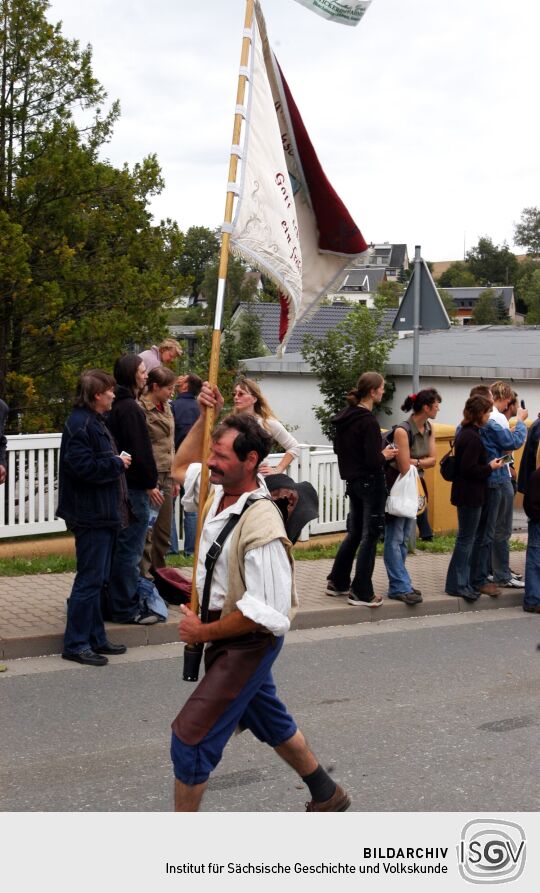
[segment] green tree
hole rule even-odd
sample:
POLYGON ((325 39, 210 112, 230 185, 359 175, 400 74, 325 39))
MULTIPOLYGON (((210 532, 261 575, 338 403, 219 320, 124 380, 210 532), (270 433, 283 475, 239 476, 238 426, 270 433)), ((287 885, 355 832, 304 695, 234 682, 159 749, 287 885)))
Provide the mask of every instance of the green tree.
POLYGON ((474 323, 480 325, 499 325, 509 323, 508 315, 501 295, 497 294, 494 289, 488 288, 481 292, 473 310, 472 318, 474 323))
POLYGON ((489 237, 483 237, 479 239, 478 245, 469 250, 466 255, 467 266, 475 278, 477 284, 484 286, 513 284, 517 276, 518 268, 518 262, 516 257, 509 249, 505 242, 502 246, 496 246, 489 237))
POLYGON ((533 283, 533 278, 536 271, 540 270, 540 260, 534 260, 529 256, 519 263, 518 276, 515 286, 516 309, 521 313, 527 314, 530 308, 530 302, 535 300, 536 289, 533 283))
POLYGON ((454 299, 448 292, 441 288, 438 288, 438 293, 440 298, 453 325, 459 324, 457 309, 454 299))
POLYGON ((262 293, 260 297, 260 302, 279 303, 279 288, 268 276, 262 275, 261 276, 262 293))
POLYGON ((458 261, 451 264, 444 273, 442 273, 438 280, 438 284, 441 288, 474 287, 477 283, 476 279, 466 263, 462 261, 458 261))
POLYGON ((532 325, 540 325, 540 266, 531 272, 531 275, 527 277, 520 292, 521 298, 524 302, 527 308, 526 319, 526 323, 532 325))
POLYGON ((536 207, 527 207, 522 212, 520 222, 515 226, 514 233, 514 243, 517 245, 526 249, 528 254, 534 257, 540 257, 540 208, 536 207))
POLYGON ((377 294, 386 301, 388 307, 393 307, 397 308, 403 295, 404 291, 403 285, 399 282, 386 280, 380 282, 377 288, 377 294))
MULTIPOLYGON (((346 394, 355 386, 361 372, 371 370, 384 373, 389 354, 397 336, 389 323, 384 322, 386 304, 384 300, 377 300, 375 309, 369 310, 363 306, 358 306, 347 315, 344 321, 320 339, 307 335, 304 339, 302 354, 317 376, 324 404, 312 407, 327 437, 332 437, 331 417, 343 408, 346 394)), ((385 396, 385 403, 393 388, 389 386, 385 396)))
POLYGON ((192 226, 185 232, 184 249, 178 261, 178 270, 181 275, 191 280, 191 296, 197 299, 202 289, 206 273, 210 265, 217 265, 219 256, 220 244, 219 231, 202 226, 192 226))
MULTIPOLYGON (((240 302, 249 302, 255 299, 257 287, 256 277, 250 276, 245 263, 239 258, 229 255, 225 294, 226 307, 231 310, 240 302)), ((213 320, 218 284, 219 261, 217 259, 208 265, 204 277, 201 289, 203 295, 208 304, 209 318, 213 320)))
POLYGON ((44 16, 49 4, 43 0, 0 0, 0 43, 2 47, 2 76, 0 80, 0 239, 3 249, 0 260, 0 391, 15 413, 23 413, 25 431, 55 429, 63 422, 79 371, 90 366, 111 367, 115 357, 131 342, 147 342, 165 332, 163 308, 185 285, 173 266, 183 247, 183 236, 171 220, 153 227, 147 208, 149 197, 159 192, 163 184, 157 160, 152 155, 130 169, 117 169, 99 158, 99 150, 110 135, 119 110, 116 103, 105 116, 99 108, 106 95, 92 73, 90 48, 81 51, 78 42, 65 40, 58 25, 51 25, 44 16), (72 113, 76 107, 92 117, 76 124, 72 113))
POLYGON ((260 323, 254 307, 252 305, 244 309, 241 321, 238 330, 238 336, 236 344, 236 353, 238 361, 254 357, 266 355, 268 352, 265 348, 262 340, 260 323))

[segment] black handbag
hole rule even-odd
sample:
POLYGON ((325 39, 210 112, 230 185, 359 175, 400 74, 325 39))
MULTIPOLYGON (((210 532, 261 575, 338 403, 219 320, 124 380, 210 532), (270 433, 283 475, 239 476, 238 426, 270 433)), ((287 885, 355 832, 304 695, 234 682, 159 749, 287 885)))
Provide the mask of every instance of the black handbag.
POLYGON ((446 452, 439 462, 441 476, 447 481, 451 482, 454 480, 456 471, 456 459, 454 449, 454 441, 450 441, 450 450, 446 452))

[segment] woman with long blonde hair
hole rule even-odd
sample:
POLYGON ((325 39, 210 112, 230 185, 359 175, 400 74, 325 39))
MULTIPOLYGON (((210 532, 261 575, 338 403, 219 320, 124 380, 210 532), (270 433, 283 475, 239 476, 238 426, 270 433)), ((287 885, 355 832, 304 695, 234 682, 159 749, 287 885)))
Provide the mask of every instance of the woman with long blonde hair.
POLYGON ((282 473, 299 454, 299 445, 297 441, 275 416, 266 399, 255 381, 248 378, 238 379, 233 391, 234 407, 234 413, 247 413, 255 416, 261 425, 285 451, 283 456, 278 465, 273 467, 263 463, 258 470, 264 475, 271 473, 282 473))

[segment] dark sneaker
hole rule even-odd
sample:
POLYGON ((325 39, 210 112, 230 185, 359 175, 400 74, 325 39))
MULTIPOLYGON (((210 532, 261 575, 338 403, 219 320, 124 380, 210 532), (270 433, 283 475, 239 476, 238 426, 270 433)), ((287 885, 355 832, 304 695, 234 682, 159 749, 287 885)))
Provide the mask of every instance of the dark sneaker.
POLYGON ((327 580, 327 585, 325 591, 326 595, 334 597, 337 596, 350 596, 350 590, 343 591, 337 590, 337 589, 331 580, 327 580))
POLYGON ((89 649, 76 653, 69 653, 63 652, 61 656, 63 659, 73 661, 84 665, 95 666, 105 666, 108 662, 107 657, 100 655, 90 649, 89 649))
POLYGON ((118 655, 123 654, 127 651, 127 647, 122 644, 114 644, 110 642, 106 642, 104 645, 94 648, 95 653, 101 655, 118 655))
POLYGON ((412 591, 409 593, 400 593, 396 595, 390 596, 390 598, 401 601, 409 606, 413 606, 422 602, 423 598, 421 594, 417 592, 412 591))
POLYGON ((471 592, 465 593, 455 593, 447 591, 446 590, 446 594, 453 597, 462 598, 466 601, 472 603, 479 599, 480 593, 473 590, 469 591, 471 592))
POLYGON ((383 601, 381 595, 374 595, 371 600, 362 599, 351 591, 348 596, 347 600, 348 604, 358 606, 362 606, 370 608, 375 608, 381 606, 383 601))
POLYGON ((540 615, 540 604, 523 604, 523 610, 526 612, 535 613, 539 613, 540 615))
POLYGON ((306 804, 306 812, 342 812, 347 810, 351 804, 351 800, 341 786, 337 785, 334 794, 327 801, 319 802, 312 800, 306 804))
POLYGON ((152 625, 158 622, 160 618, 152 612, 138 612, 129 622, 134 624, 143 625, 152 625))

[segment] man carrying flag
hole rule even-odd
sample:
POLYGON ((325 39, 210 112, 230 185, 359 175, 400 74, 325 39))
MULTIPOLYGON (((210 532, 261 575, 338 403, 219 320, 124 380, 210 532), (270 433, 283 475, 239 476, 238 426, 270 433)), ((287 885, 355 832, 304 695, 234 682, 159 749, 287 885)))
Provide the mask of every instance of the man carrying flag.
MULTIPOLYGON (((261 741, 270 745, 301 777, 312 796, 305 811, 324 812, 343 812, 350 806, 350 797, 326 772, 306 744, 305 738, 277 695, 271 669, 281 649, 297 600, 290 540, 286 536, 281 510, 271 501, 263 477, 258 475, 258 466, 270 451, 271 437, 252 416, 241 414, 226 417, 213 433, 208 463, 213 492, 208 499, 197 566, 194 570, 198 590, 202 593, 204 623, 183 604, 179 638, 188 644, 207 642, 205 654, 205 675, 172 724, 171 756, 175 770, 175 811, 198 811, 210 775, 221 759, 223 749, 237 728, 250 730, 261 741), (206 557, 219 546, 217 558, 211 571, 206 557), (231 533, 219 544, 220 534, 229 523, 231 533)), ((189 510, 197 509, 200 466, 193 464, 201 458, 205 414, 211 407, 220 411, 224 403, 218 390, 205 383, 198 399, 203 412, 181 445, 173 465, 173 477, 185 487, 184 506, 189 510)))

